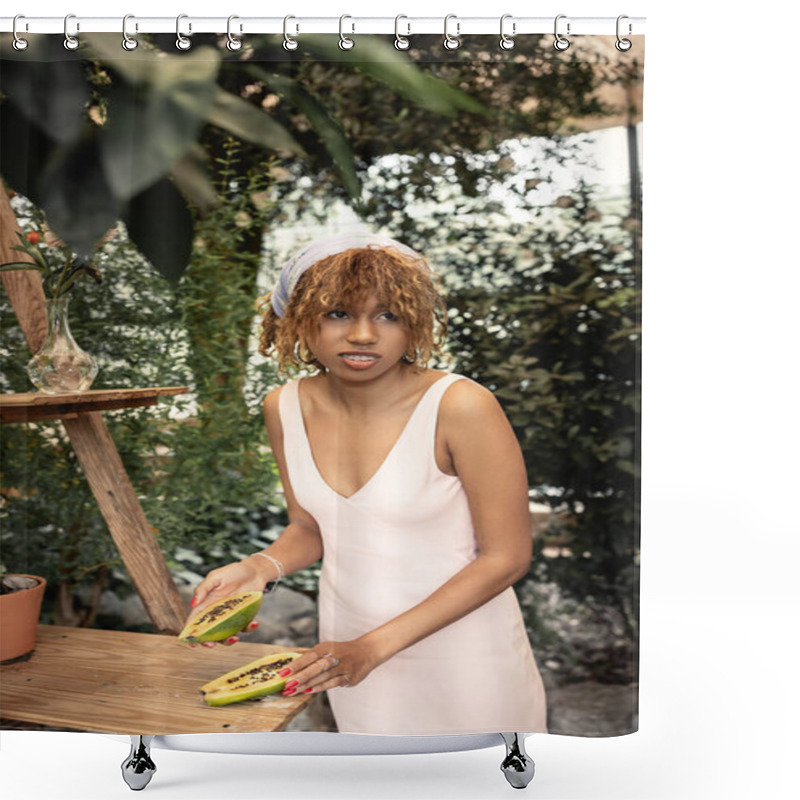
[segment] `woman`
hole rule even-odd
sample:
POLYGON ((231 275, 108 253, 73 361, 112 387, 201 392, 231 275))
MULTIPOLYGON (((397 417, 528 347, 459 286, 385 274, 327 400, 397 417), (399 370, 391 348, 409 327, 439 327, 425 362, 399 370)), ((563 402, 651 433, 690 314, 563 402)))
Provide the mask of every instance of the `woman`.
POLYGON ((541 732, 547 728, 544 691, 512 584, 527 572, 532 555, 527 480, 519 445, 493 394, 466 378, 426 367, 444 334, 446 316, 430 269, 419 255, 395 240, 374 236, 346 236, 319 240, 286 263, 262 320, 261 352, 275 354, 282 368, 297 365, 315 366, 317 373, 270 392, 263 403, 267 430, 285 492, 290 524, 268 549, 210 573, 196 590, 192 606, 197 609, 236 592, 262 589, 266 583, 323 559, 319 591, 320 643, 286 668, 286 695, 326 691, 340 732, 405 735, 431 735, 510 731, 541 732))

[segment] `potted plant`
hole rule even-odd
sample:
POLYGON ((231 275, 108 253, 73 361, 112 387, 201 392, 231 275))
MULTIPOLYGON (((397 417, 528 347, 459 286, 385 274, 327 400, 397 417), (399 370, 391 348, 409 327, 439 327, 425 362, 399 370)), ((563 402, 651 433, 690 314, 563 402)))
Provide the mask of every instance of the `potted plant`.
POLYGON ((45 579, 39 576, 24 574, 7 574, 3 565, 0 563, 0 664, 19 661, 28 658, 35 647, 36 633, 46 583, 45 579))
POLYGON ((28 377, 38 389, 46 393, 81 392, 89 389, 98 371, 97 361, 78 346, 71 334, 68 319, 68 307, 71 289, 82 275, 88 275, 100 283, 101 275, 90 259, 76 255, 60 240, 52 234, 42 221, 40 230, 34 228, 26 233, 16 232, 21 243, 11 248, 31 256, 32 261, 11 262, 0 265, 0 271, 31 269, 41 272, 46 300, 47 331, 44 343, 27 364, 28 377))

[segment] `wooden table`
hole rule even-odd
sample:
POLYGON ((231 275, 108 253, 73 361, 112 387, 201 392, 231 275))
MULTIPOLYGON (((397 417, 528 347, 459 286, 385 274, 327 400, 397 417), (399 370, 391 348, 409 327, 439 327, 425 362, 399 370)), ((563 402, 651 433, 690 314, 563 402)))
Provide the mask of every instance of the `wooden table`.
POLYGON ((38 627, 36 648, 29 661, 0 666, 0 716, 9 719, 87 731, 123 734, 159 734, 280 731, 313 699, 308 694, 296 699, 279 695, 217 708, 206 706, 198 689, 201 685, 252 660, 290 648, 265 644, 239 643, 231 647, 192 648, 170 636, 42 625, 38 627))

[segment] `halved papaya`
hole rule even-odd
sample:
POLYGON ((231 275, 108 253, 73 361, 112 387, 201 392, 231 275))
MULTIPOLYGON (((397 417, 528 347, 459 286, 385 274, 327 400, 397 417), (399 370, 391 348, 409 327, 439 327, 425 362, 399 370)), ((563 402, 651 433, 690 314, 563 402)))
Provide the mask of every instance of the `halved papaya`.
POLYGON ((258 612, 263 598, 262 591, 249 591, 227 597, 205 608, 190 620, 178 636, 181 641, 190 642, 210 642, 221 641, 243 630, 254 618, 258 612))
POLYGON ((283 690, 288 679, 277 674, 302 654, 294 652, 283 652, 263 657, 239 667, 200 687, 204 702, 210 706, 222 706, 277 693, 283 690))

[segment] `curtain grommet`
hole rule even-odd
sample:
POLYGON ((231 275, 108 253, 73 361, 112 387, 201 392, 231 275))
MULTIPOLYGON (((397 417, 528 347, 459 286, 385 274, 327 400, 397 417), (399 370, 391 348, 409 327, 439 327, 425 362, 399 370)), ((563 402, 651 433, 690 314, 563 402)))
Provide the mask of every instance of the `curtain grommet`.
MULTIPOLYGON (((135 16, 131 14, 127 14, 123 17, 122 30, 123 37, 121 45, 126 51, 134 51, 138 45, 138 41, 127 33, 127 23, 129 19, 135 19, 135 16)), ((135 29, 138 29, 138 25, 135 23, 135 29)))
MULTIPOLYGON (((616 39, 615 46, 618 51, 623 52, 629 51, 632 47, 632 43, 630 39, 622 38, 620 32, 620 24, 623 19, 629 19, 628 15, 621 15, 617 17, 616 26, 616 39)), ((632 25, 629 21, 628 26, 628 35, 631 35, 632 31, 632 25)))
MULTIPOLYGON (((236 52, 242 48, 242 39, 232 34, 232 21, 240 18, 236 15, 229 15, 227 23, 227 38, 226 47, 231 52, 236 52)), ((241 31, 241 25, 240 27, 240 33, 241 31)))
MULTIPOLYGON (((284 39, 282 44, 284 49, 288 51, 293 51, 297 49, 299 44, 296 38, 291 37, 288 33, 288 24, 289 20, 294 20, 297 18, 291 14, 284 17, 283 26, 283 33, 284 39)), ((299 25, 296 25, 295 37, 299 32, 299 25)))
POLYGON ((458 49, 461 43, 458 37, 460 34, 460 22, 459 22, 456 14, 449 14, 445 16, 444 25, 444 39, 443 44, 444 48, 450 51, 458 49), (449 29, 449 21, 452 19, 456 19, 456 31, 455 35, 450 34, 449 29))
MULTIPOLYGON (((180 29, 180 24, 182 19, 188 18, 188 14, 179 14, 176 19, 176 41, 175 45, 178 50, 185 51, 189 50, 192 45, 191 39, 183 34, 180 29)), ((189 23, 189 30, 191 33, 191 23, 189 23)))
POLYGON ((501 49, 506 51, 511 50, 515 47, 516 43, 513 37, 516 36, 516 23, 512 20, 512 29, 510 35, 506 34, 504 27, 506 19, 512 19, 512 14, 503 14, 500 20, 500 37, 499 46, 501 49))
POLYGON ((401 36, 399 32, 399 21, 402 19, 409 19, 406 15, 396 15, 395 22, 395 37, 394 46, 397 50, 402 51, 408 50, 410 46, 410 42, 409 37, 411 33, 410 27, 410 23, 407 23, 407 32, 405 36, 401 36))
POLYGON ((12 29, 13 35, 13 40, 12 45, 15 50, 20 51, 24 51, 29 45, 28 41, 18 35, 17 28, 18 20, 25 19, 25 15, 19 14, 14 16, 12 29))
MULTIPOLYGON (((64 21, 64 38, 63 45, 66 50, 70 51, 74 51, 78 49, 80 43, 77 37, 70 34, 68 28, 69 20, 76 18, 75 14, 70 13, 65 16, 64 21)), ((76 25, 76 30, 79 30, 79 25, 76 25)))
MULTIPOLYGON (((341 50, 346 51, 352 50, 355 44, 354 40, 345 36, 343 32, 343 28, 344 20, 348 19, 352 19, 352 15, 344 14, 339 18, 339 46, 341 50)), ((355 25, 353 22, 351 33, 355 32, 355 25)))
MULTIPOLYGON (((553 46, 557 51, 562 52, 568 49, 570 45, 570 41, 566 38, 560 35, 558 30, 559 20, 567 18, 568 15, 560 14, 555 17, 554 28, 554 41, 553 46)), ((570 23, 567 21, 567 34, 570 35, 570 23)))

